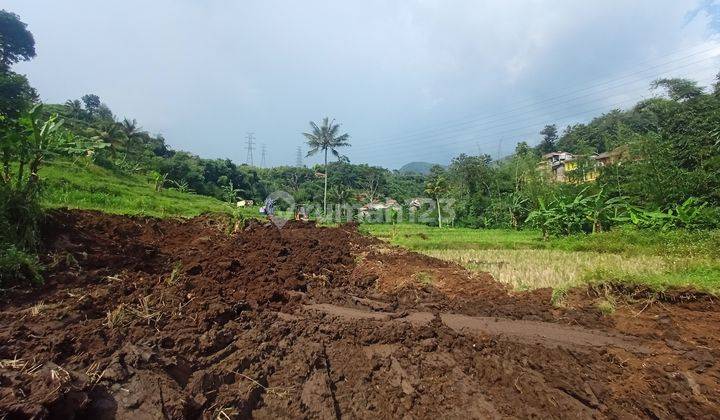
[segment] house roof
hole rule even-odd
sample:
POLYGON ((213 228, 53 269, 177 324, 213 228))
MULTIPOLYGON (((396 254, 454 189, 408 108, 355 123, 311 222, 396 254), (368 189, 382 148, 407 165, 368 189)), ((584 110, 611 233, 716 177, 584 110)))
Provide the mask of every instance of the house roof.
POLYGON ((547 153, 542 156, 544 158, 549 158, 554 156, 558 156, 565 155, 573 156, 573 154, 568 152, 558 151, 554 152, 551 152, 547 153))

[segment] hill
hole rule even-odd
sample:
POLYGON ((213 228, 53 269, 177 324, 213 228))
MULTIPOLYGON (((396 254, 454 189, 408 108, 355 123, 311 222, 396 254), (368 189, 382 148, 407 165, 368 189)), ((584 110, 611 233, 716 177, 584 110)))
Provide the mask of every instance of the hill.
POLYGON ((429 174, 432 167, 436 165, 436 164, 425 162, 412 162, 407 164, 406 164, 399 169, 399 172, 404 173, 414 173, 418 174, 425 175, 429 174))
POLYGON ((232 207, 226 203, 214 198, 171 189, 155 191, 153 179, 145 175, 131 174, 107 169, 93 164, 87 165, 72 164, 66 161, 53 161, 42 168, 40 172, 43 182, 42 205, 47 208, 63 208, 97 210, 113 214, 142 215, 161 217, 171 216, 190 217, 209 212, 228 212, 232 207))

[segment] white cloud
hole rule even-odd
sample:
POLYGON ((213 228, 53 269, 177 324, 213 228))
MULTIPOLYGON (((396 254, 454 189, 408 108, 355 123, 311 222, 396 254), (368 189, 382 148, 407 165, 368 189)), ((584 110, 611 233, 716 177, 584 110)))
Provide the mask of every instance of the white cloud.
POLYGON ((535 124, 572 121, 565 115, 631 101, 642 94, 647 81, 639 79, 663 73, 709 80, 715 70, 711 59, 691 64, 705 55, 657 67, 628 80, 638 80, 613 90, 602 86, 582 92, 585 96, 565 105, 530 106, 521 112, 511 112, 521 104, 533 103, 597 84, 716 45, 707 8, 687 19, 700 2, 687 0, 531 1, 419 0, 400 2, 373 0, 361 2, 317 1, 205 1, 177 0, 75 1, 69 4, 47 0, 6 0, 4 7, 21 14, 38 41, 38 58, 17 68, 27 73, 45 100, 56 102, 96 91, 118 114, 137 118, 147 129, 164 132, 172 144, 202 155, 245 159, 240 139, 246 131, 255 131, 259 141, 268 143, 269 161, 274 164, 291 163, 308 120, 330 115, 342 121, 357 145, 350 157, 395 167, 413 159, 444 160, 461 151, 476 152, 475 141, 488 144, 504 137, 507 149, 535 124), (446 121, 472 115, 489 121, 449 135, 413 134, 425 126, 441 133, 446 121), (381 154, 371 144, 375 140, 395 137, 400 133, 410 138, 386 140, 381 154))

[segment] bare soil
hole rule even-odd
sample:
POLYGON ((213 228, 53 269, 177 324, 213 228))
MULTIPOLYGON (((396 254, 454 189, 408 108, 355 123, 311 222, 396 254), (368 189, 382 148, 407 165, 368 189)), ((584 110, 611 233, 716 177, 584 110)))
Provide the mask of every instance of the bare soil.
POLYGON ((620 303, 614 315, 604 316, 594 305, 596 297, 584 290, 573 291, 562 308, 551 305, 549 289, 516 294, 486 275, 471 274, 459 266, 395 248, 357 233, 355 227, 319 228, 310 223, 290 222, 282 229, 255 221, 237 234, 228 234, 224 221, 204 216, 187 221, 120 217, 91 212, 54 212, 44 225, 46 284, 34 289, 14 287, 0 295, 0 418, 223 418, 496 418, 500 417, 581 418, 655 417, 720 418, 720 310, 712 297, 684 292, 620 303))

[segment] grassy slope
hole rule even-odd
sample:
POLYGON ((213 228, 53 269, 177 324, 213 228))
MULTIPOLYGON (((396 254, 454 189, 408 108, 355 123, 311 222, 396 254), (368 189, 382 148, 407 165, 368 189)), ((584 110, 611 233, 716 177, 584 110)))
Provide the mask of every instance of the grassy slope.
MULTIPOLYGON (((145 176, 114 172, 94 165, 84 166, 61 161, 49 163, 41 169, 40 175, 44 183, 42 202, 45 207, 50 208, 62 207, 97 210, 115 214, 142 215, 161 217, 173 216, 190 217, 209 212, 228 212, 232 210, 232 206, 213 198, 166 189, 160 192, 154 191, 152 182, 145 176)), ((248 208, 248 213, 257 213, 248 208)))
POLYGON ((589 282, 616 281, 643 284, 659 290, 672 286, 684 287, 689 286, 715 293, 720 291, 720 231, 692 232, 684 231, 656 232, 621 229, 594 235, 580 235, 543 241, 539 232, 486 229, 445 228, 441 229, 418 225, 403 224, 395 226, 375 224, 361 227, 367 232, 398 245, 437 257, 455 261, 471 269, 491 272, 496 278, 520 289, 543 287, 563 288, 589 282))

